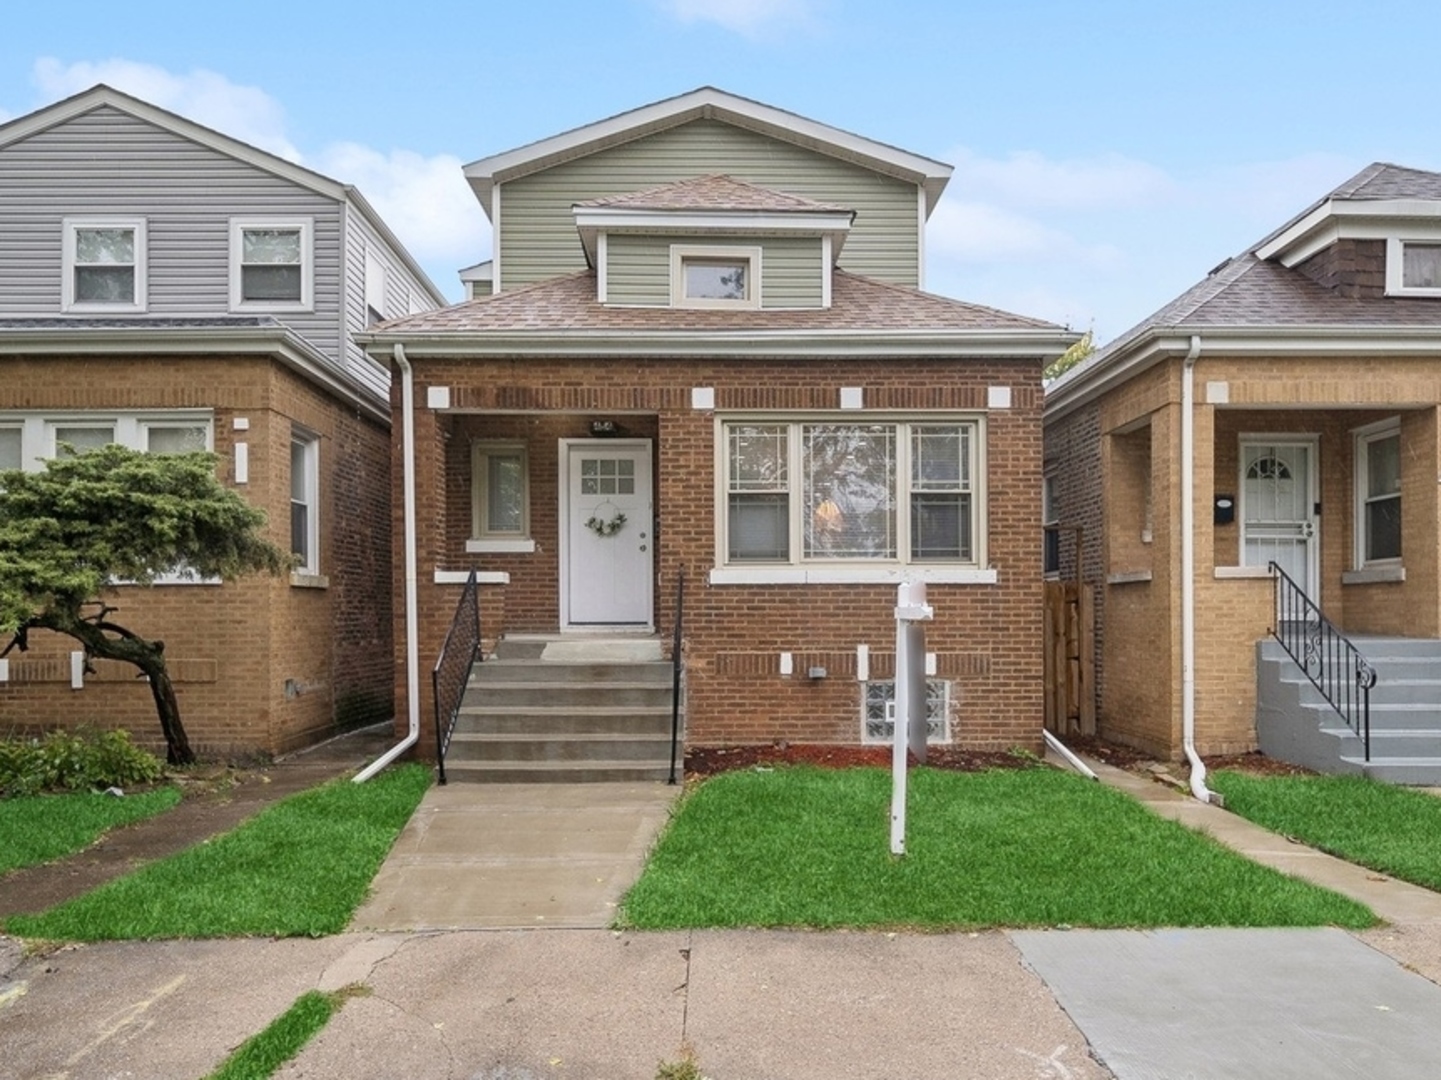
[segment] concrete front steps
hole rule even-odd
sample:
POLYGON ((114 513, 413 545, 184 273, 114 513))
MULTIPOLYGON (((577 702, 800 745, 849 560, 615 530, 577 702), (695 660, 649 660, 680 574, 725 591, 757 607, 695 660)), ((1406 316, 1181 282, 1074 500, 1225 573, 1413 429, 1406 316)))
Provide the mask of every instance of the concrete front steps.
POLYGON ((1377 683, 1371 692, 1371 759, 1366 761, 1361 737, 1351 731, 1275 639, 1266 639, 1257 645, 1257 736, 1261 750, 1268 755, 1326 773, 1362 774, 1402 785, 1441 786, 1441 640, 1382 637, 1354 637, 1353 644, 1377 670, 1377 683))
POLYGON ((666 781, 670 768, 673 672, 670 662, 660 659, 659 641, 652 637, 549 637, 503 638, 493 656, 476 665, 462 704, 445 763, 447 780, 495 783, 568 783, 618 781, 666 781))

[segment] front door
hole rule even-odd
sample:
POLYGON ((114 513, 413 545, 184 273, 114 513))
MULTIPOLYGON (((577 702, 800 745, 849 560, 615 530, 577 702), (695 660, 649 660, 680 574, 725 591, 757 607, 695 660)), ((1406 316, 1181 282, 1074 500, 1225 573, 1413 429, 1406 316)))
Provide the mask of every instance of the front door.
POLYGON ((1315 441, 1279 441, 1255 439, 1241 442, 1241 544, 1243 565, 1264 567, 1272 560, 1310 597, 1318 600, 1316 504, 1314 480, 1315 441))
POLYGON ((563 447, 563 463, 561 519, 565 548, 562 554, 562 622, 567 626, 605 625, 651 626, 652 614, 654 542, 650 442, 633 440, 568 440, 563 447))

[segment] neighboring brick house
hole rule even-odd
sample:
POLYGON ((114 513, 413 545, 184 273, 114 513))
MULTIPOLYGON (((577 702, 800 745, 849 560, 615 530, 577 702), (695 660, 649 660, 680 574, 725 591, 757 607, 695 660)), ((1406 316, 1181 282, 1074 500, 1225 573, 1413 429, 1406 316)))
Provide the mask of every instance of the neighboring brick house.
MULTIPOLYGON (((480 571, 483 635, 631 633, 669 638, 681 568, 685 569, 685 724, 691 744, 883 741, 893 660, 897 582, 925 580, 936 618, 928 627, 936 737, 969 748, 1041 747, 1040 370, 1078 337, 1057 325, 921 292, 924 223, 950 176, 949 166, 708 87, 471 164, 465 172, 494 225, 494 260, 471 269, 471 301, 376 327, 365 339, 372 357, 397 361, 394 500, 400 505, 405 461, 415 463, 419 671, 434 663, 467 571, 480 571), (413 446, 404 443, 405 369, 413 371, 413 446)), ((429 679, 423 680, 422 742, 431 745, 429 679)), ((397 644, 404 638, 404 581, 396 580, 397 644)))
POLYGON ((1257 645, 1276 624, 1269 564, 1273 559, 1346 635, 1436 638, 1441 635, 1441 562, 1438 558, 1441 458, 1441 174, 1375 163, 1049 386, 1045 406, 1046 469, 1057 522, 1085 529, 1083 579, 1096 593, 1099 733, 1164 757, 1181 756, 1189 711, 1197 751, 1221 755, 1257 746, 1257 645), (1190 546, 1183 496, 1190 460, 1190 546), (1188 545, 1194 597, 1183 595, 1188 545), (1190 665, 1185 654, 1187 622, 1195 637, 1190 665))
MULTIPOLYGON (((101 85, 0 127, 0 468, 39 468, 60 442, 84 446, 113 441, 154 452, 208 447, 220 455, 222 479, 268 513, 272 540, 299 555, 300 569, 285 579, 253 578, 230 584, 169 583, 115 589, 116 620, 145 635, 164 639, 184 722, 197 753, 275 754, 314 740, 341 726, 393 716, 390 592, 390 531, 388 371, 361 352, 351 336, 372 321, 436 308, 445 301, 363 198, 353 189, 101 85)), ((160 741, 151 698, 128 666, 99 661, 90 675, 72 662, 72 639, 32 632, 29 652, 12 652, 0 669, 0 729, 70 724, 123 725, 147 743, 160 741)))

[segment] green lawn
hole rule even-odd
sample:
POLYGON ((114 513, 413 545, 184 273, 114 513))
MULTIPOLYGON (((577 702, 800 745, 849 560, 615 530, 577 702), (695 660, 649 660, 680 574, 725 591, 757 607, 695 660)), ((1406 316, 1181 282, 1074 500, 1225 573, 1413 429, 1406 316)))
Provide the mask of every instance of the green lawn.
POLYGON ((116 797, 90 792, 16 797, 0 800, 0 873, 27 866, 51 861, 84 849, 110 829, 152 816, 170 808, 180 801, 181 795, 177 788, 168 786, 148 791, 116 797))
POLYGON ((646 929, 697 927, 917 927, 938 929, 1069 925, 1098 927, 1374 925, 1376 917, 1361 904, 1248 861, 1205 836, 1155 816, 1129 797, 1091 781, 1049 769, 963 773, 920 768, 911 772, 907 856, 897 860, 889 855, 890 773, 879 769, 825 770, 797 767, 727 773, 707 781, 684 801, 622 909, 621 924, 646 929))
POLYGON ((11 917, 4 930, 20 936, 72 940, 97 940, 239 936, 319 936, 341 931, 364 897, 373 876, 430 783, 430 769, 417 765, 397 767, 360 786, 348 780, 336 781, 279 802, 235 830, 110 883, 86 895, 39 914, 11 917))
POLYGON ((289 1010, 274 1021, 264 1030, 241 1045, 207 1080, 267 1080, 282 1066, 300 1052, 313 1036, 321 1030, 343 1003, 345 995, 309 991, 296 1000, 289 1010))
POLYGON ((1441 799, 1428 794, 1355 776, 1260 777, 1224 771, 1214 774, 1207 783, 1225 796, 1227 809, 1276 832, 1292 836, 1310 846, 1399 879, 1441 891, 1441 799))

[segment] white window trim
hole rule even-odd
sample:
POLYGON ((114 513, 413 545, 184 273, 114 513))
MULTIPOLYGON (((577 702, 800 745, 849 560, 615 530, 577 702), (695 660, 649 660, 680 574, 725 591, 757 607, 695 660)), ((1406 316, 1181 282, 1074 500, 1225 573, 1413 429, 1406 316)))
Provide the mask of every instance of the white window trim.
POLYGON ((1426 297, 1441 297, 1441 287, 1409 287, 1404 284, 1404 246, 1409 243, 1414 243, 1435 246, 1441 243, 1441 235, 1422 236, 1417 235, 1401 237, 1393 236, 1387 238, 1386 273, 1386 295, 1426 297))
POLYGON ((670 270, 671 306, 677 308, 735 310, 752 310, 761 308, 761 293, 762 249, 758 246, 672 244, 670 248, 670 270), (748 296, 742 300, 688 298, 684 290, 684 265, 691 260, 724 260, 747 263, 748 296))
POLYGON ((148 309, 148 280, 147 269, 148 257, 147 223, 144 217, 116 216, 62 218, 63 236, 62 277, 62 310, 66 312, 87 313, 143 313, 148 309), (131 228, 134 232, 134 295, 131 303, 105 303, 77 301, 75 295, 75 274, 78 264, 76 259, 77 232, 82 229, 118 229, 131 228))
POLYGON ((712 584, 754 584, 887 583, 904 579, 956 584, 996 584, 999 575, 988 563, 987 427, 985 414, 865 414, 851 411, 798 414, 740 414, 716 416, 714 429, 716 492, 714 519, 717 565, 710 574, 712 584), (891 559, 806 559, 803 554, 803 533, 798 505, 802 497, 799 427, 814 423, 850 426, 880 424, 897 426, 896 557, 891 559), (910 486, 910 431, 914 426, 971 425, 973 429, 971 493, 973 556, 965 561, 911 561, 910 486), (788 442, 790 486, 788 519, 790 559, 784 562, 731 561, 729 555, 729 501, 727 427, 738 424, 786 425, 792 429, 788 442))
POLYGON ((307 217, 247 217, 230 219, 229 258, 230 310, 234 312, 262 311, 267 312, 290 312, 311 311, 314 307, 313 285, 314 281, 314 219, 307 217), (243 235, 245 231, 262 229, 285 230, 298 230, 300 234, 301 260, 301 296, 299 301, 281 301, 245 300, 242 291, 242 275, 243 235))
POLYGON ((528 447, 524 442, 478 440, 472 443, 471 461, 472 477, 472 537, 467 542, 466 549, 468 553, 526 553, 535 551, 535 545, 530 533, 531 494, 528 447), (492 455, 520 455, 522 464, 523 499, 521 528, 517 531, 498 531, 485 528, 485 508, 487 504, 489 471, 486 465, 487 459, 492 455))
MULTIPOLYGON (((301 585, 306 583, 304 579, 319 578, 321 573, 319 545, 320 533, 320 437, 314 433, 295 425, 292 430, 290 446, 302 446, 304 453, 305 485, 305 503, 310 509, 307 519, 306 553, 303 561, 292 569, 292 584, 301 585)), ((293 472, 290 487, 290 505, 294 506, 293 483, 293 472)))
MULTIPOLYGON (((1354 453, 1353 515, 1353 570, 1392 570, 1403 566, 1404 548, 1402 557, 1366 560, 1365 522, 1368 499, 1368 451, 1371 443, 1400 434, 1400 417, 1394 417, 1352 430, 1354 453)), ((1402 500, 1403 528, 1405 508, 1402 500)))
POLYGON ((388 319, 388 308, 386 302, 387 280, 387 267, 385 262, 376 251, 367 247, 364 264, 364 286, 367 326, 388 319))

